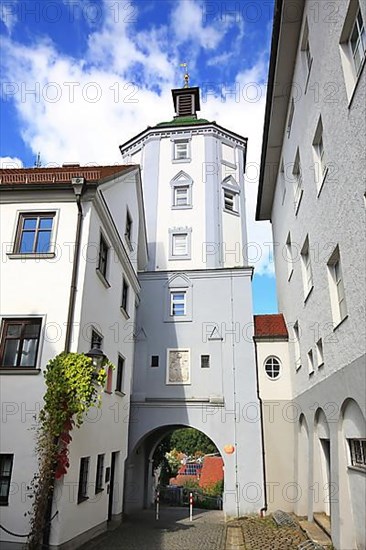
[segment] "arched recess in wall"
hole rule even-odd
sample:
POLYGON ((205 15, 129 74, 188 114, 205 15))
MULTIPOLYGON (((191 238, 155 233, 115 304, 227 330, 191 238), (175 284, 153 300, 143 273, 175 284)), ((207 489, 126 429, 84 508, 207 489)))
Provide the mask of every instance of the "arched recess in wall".
POLYGON ((365 418, 358 403, 352 399, 346 399, 342 405, 339 423, 339 491, 340 513, 346 527, 342 532, 341 548, 356 548, 360 549, 366 547, 366 538, 364 520, 366 513, 366 467, 363 463, 365 458, 366 423, 365 418))
POLYGON ((312 488, 313 486, 313 512, 322 512, 329 516, 331 515, 331 501, 333 494, 333 485, 331 479, 331 445, 329 425, 325 413, 320 407, 316 412, 314 422, 314 474, 312 488))
POLYGON ((308 488, 309 484, 308 475, 309 467, 308 469, 309 459, 309 429, 305 417, 302 413, 299 419, 297 445, 297 472, 298 498, 295 507, 295 514, 302 516, 306 516, 308 512, 308 488))

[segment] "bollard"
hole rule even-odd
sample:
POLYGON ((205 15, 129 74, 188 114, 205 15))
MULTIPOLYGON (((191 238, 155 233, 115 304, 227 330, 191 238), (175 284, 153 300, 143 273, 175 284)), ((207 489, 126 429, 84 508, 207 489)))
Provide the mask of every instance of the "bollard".
POLYGON ((159 520, 159 507, 160 493, 161 492, 157 491, 156 496, 156 520, 159 520))
POLYGON ((191 491, 189 498, 189 503, 190 517, 190 521, 193 521, 193 494, 191 491))

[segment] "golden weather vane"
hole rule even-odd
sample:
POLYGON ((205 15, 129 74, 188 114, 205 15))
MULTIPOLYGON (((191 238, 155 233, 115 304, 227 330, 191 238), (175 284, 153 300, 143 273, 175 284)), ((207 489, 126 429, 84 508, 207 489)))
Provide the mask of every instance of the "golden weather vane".
POLYGON ((181 67, 185 68, 184 81, 184 88, 188 88, 189 86, 189 79, 190 77, 188 73, 188 64, 185 62, 180 64, 181 67))

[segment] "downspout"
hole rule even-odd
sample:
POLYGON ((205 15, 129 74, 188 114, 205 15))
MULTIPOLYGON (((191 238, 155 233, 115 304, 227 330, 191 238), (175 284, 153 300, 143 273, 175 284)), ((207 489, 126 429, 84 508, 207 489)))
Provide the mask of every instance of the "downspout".
POLYGON ((65 345, 64 350, 66 353, 70 352, 72 332, 74 317, 75 306, 77 286, 77 279, 79 267, 81 238, 83 215, 81 204, 81 198, 83 190, 84 178, 73 178, 72 181, 73 188, 75 195, 78 212, 76 233, 75 242, 75 250, 74 254, 72 276, 70 290, 69 304, 66 330, 65 345))
MULTIPOLYGON (((65 343, 64 350, 67 354, 70 352, 72 331, 74 316, 77 285, 77 280, 80 256, 80 250, 83 216, 81 204, 81 200, 84 184, 84 178, 72 178, 71 182, 75 195, 78 212, 75 242, 75 249, 73 261, 73 265, 69 299, 69 303, 67 321, 65 343)), ((42 547, 49 548, 49 544, 51 531, 52 511, 54 491, 54 472, 53 475, 53 485, 48 498, 45 521, 46 520, 44 531, 42 547)))
POLYGON ((266 466, 265 451, 264 430, 263 409, 263 405, 262 400, 260 395, 259 380, 258 356, 257 353, 257 342, 255 337, 253 337, 255 352, 256 375, 257 381, 257 397, 259 402, 260 412, 261 433, 262 445, 262 460, 263 480, 263 484, 264 506, 260 510, 261 517, 265 516, 265 512, 268 510, 267 493, 266 466))

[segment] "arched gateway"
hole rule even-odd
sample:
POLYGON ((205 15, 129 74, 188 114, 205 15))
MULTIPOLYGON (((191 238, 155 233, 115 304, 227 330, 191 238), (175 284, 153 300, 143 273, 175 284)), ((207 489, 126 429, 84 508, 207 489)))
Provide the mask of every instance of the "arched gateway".
POLYGON ((176 115, 173 120, 148 129, 120 147, 124 162, 141 163, 148 241, 149 260, 145 271, 140 272, 141 298, 137 311, 136 341, 128 455, 125 484, 125 511, 143 507, 148 501, 149 457, 157 439, 172 426, 190 426, 203 432, 215 443, 223 456, 225 469, 224 510, 229 517, 257 512, 263 507, 262 447, 253 337, 253 323, 251 289, 252 268, 246 262, 247 237, 245 222, 244 177, 247 139, 197 116, 200 109, 199 88, 188 88, 172 90, 176 115))

